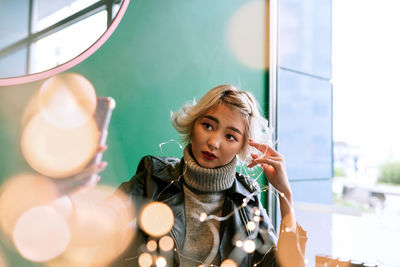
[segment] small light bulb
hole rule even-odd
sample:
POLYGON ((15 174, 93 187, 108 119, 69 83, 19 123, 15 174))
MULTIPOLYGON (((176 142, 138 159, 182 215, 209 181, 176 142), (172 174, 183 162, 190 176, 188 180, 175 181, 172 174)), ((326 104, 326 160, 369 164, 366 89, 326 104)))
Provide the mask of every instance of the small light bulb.
POLYGON ((243 246, 243 242, 241 240, 237 240, 235 245, 237 246, 235 247, 242 247, 243 246))
POLYGON ((151 240, 147 243, 146 248, 147 246, 148 251, 153 252, 157 249, 157 245, 156 241, 152 240, 151 240))
POLYGON ((250 220, 247 224, 247 226, 246 226, 248 230, 253 231, 256 229, 256 225, 255 222, 251 221, 250 220))
POLYGON ((153 260, 151 255, 148 253, 143 253, 139 256, 138 260, 139 266, 144 267, 150 267, 152 264, 152 260, 153 260))
POLYGON ((252 219, 256 222, 259 222, 260 221, 260 217, 258 216, 256 216, 252 219))
POLYGON ((199 220, 202 222, 204 222, 206 220, 207 216, 207 214, 203 212, 200 214, 200 216, 199 220))
POLYGON ((159 267, 165 267, 167 264, 167 262, 165 258, 161 256, 159 256, 156 261, 156 266, 159 267))
POLYGON ((260 216, 261 213, 260 210, 257 209, 255 212, 255 215, 260 216))
POLYGON ((243 246, 243 250, 248 253, 251 253, 255 251, 256 245, 254 241, 252 240, 246 240, 245 242, 244 240, 243 246))
POLYGON ((290 228, 288 227, 286 227, 285 230, 286 232, 290 232, 290 228))
POLYGON ((286 195, 284 193, 280 193, 280 196, 283 197, 286 195))

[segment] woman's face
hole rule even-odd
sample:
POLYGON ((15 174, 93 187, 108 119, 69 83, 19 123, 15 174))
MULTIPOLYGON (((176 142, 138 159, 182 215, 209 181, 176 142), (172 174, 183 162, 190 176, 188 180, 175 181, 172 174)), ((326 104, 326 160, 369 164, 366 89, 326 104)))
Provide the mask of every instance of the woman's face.
POLYGON ((225 104, 219 104, 219 105, 211 109, 203 116, 196 120, 193 131, 192 144, 192 150, 194 157, 200 166, 207 168, 215 168, 223 166, 230 162, 236 154, 238 154, 242 148, 244 143, 245 123, 243 118, 239 111, 225 104))

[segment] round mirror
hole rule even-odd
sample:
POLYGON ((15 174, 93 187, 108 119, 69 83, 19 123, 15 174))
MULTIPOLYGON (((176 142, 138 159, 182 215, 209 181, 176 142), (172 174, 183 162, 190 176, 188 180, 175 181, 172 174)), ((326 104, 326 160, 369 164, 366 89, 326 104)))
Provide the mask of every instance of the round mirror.
POLYGON ((29 0, 19 1, 7 0, 2 2, 2 7, 0 11, 0 37, 0 85, 11 85, 29 82, 45 78, 67 70, 85 59, 98 49, 108 38, 119 23, 127 7, 129 0, 64 0, 60 1, 46 0, 29 0))

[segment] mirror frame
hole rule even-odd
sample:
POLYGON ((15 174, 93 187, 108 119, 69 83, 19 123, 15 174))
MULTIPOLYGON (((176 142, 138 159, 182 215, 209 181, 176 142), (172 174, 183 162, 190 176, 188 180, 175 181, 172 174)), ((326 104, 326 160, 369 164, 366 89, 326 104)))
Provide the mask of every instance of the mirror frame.
POLYGON ((75 66, 87 58, 100 48, 111 35, 119 24, 129 4, 130 0, 123 0, 123 1, 117 13, 110 26, 100 37, 98 40, 82 53, 66 62, 60 65, 45 71, 40 72, 23 76, 19 76, 6 78, 0 78, 0 86, 8 86, 28 83, 47 78, 65 71, 75 66))

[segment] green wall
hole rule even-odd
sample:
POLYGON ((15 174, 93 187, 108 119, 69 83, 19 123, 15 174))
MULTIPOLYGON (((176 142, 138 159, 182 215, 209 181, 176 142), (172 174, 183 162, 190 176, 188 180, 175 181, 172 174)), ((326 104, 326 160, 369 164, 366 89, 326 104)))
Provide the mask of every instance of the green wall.
MULTIPOLYGON (((82 74, 92 81, 99 95, 115 97, 117 105, 113 115, 109 131, 108 150, 104 157, 110 164, 102 176, 104 182, 118 183, 130 177, 136 169, 136 165, 142 156, 148 154, 162 155, 157 144, 173 139, 179 139, 169 120, 170 110, 176 110, 194 97, 198 99, 211 88, 222 83, 231 83, 253 91, 261 103, 265 106, 265 78, 264 71, 250 69, 238 61, 230 50, 226 37, 226 31, 230 17, 245 1, 168 0, 170 1, 143 0, 131 2, 124 18, 110 39, 95 54, 72 70, 82 74)), ((181 157, 181 153, 176 145, 171 144, 167 146, 175 156, 181 157)))
MULTIPOLYGON (((125 16, 109 40, 96 53, 69 71, 81 73, 92 82, 99 96, 112 96, 117 102, 110 125, 107 143, 109 147, 104 156, 104 160, 108 161, 108 167, 101 175, 103 184, 117 185, 132 176, 141 157, 148 154, 163 155, 158 147, 160 143, 173 139, 180 140, 169 120, 170 110, 176 110, 195 97, 198 99, 211 88, 222 83, 230 83, 253 92, 265 109, 266 71, 252 69, 239 62, 229 48, 226 33, 229 21, 233 13, 248 0, 163 0, 131 0, 125 16)), ((0 178, 2 183, 10 176, 17 173, 30 170, 21 155, 19 147, 20 125, 21 116, 26 103, 40 83, 39 81, 30 84, 0 88, 0 178)), ((182 153, 176 144, 170 143, 164 148, 169 156, 181 157, 182 153)), ((23 266, 20 261, 17 266, 23 266)), ((18 261, 10 258, 12 262, 18 261)))

